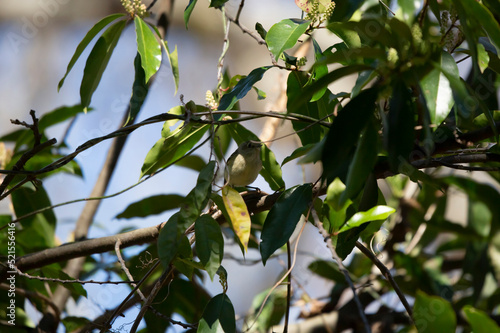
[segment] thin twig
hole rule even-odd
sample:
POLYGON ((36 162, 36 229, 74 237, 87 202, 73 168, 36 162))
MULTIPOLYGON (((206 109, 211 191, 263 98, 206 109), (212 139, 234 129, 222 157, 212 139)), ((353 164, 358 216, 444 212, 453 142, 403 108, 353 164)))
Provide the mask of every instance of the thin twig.
MULTIPOLYGON (((122 269, 128 278, 131 283, 131 284, 134 288, 138 285, 135 282, 133 277, 128 269, 124 260, 121 254, 120 248, 121 244, 121 240, 119 239, 118 239, 115 244, 115 252, 117 256, 117 258, 120 264, 122 269)), ((140 289, 137 289, 137 292, 142 300, 145 301, 145 297, 143 293, 142 293, 140 289)))
POLYGON ((358 240, 356 243, 356 247, 375 264, 382 274, 388 281, 394 289, 406 310, 409 316, 411 321, 413 322, 413 314, 412 309, 398 285, 395 281, 392 275, 385 265, 367 248, 360 242, 358 240))
POLYGON ((236 16, 234 20, 235 22, 235 24, 238 24, 239 23, 239 19, 245 3, 245 0, 241 0, 236 16))
POLYGON ((217 77, 217 90, 219 94, 220 95, 221 95, 221 91, 220 91, 223 80, 223 70, 224 60, 229 47, 229 30, 231 21, 228 20, 226 15, 225 6, 222 6, 221 10, 222 14, 224 37, 223 45, 221 54, 219 58, 217 66, 218 70, 217 77))
POLYGON ((292 279, 291 266, 291 258, 290 241, 287 241, 287 261, 288 267, 287 267, 290 272, 288 276, 287 290, 286 299, 286 308, 284 326, 283 333, 287 333, 288 331, 288 327, 290 311, 291 301, 291 283, 292 279))
POLYGON ((19 270, 18 266, 12 266, 9 268, 14 269, 19 276, 22 276, 32 280, 36 280, 50 282, 55 282, 65 284, 77 283, 82 285, 89 284, 100 284, 98 285, 111 284, 115 285, 122 284, 132 284, 137 282, 135 281, 106 281, 84 280, 75 279, 71 280, 66 280, 54 278, 49 278, 40 276, 36 276, 30 275, 19 270))
POLYGON ((370 326, 362 305, 356 292, 356 289, 351 279, 348 271, 343 264, 341 259, 336 252, 334 247, 330 236, 328 232, 324 229, 323 224, 319 219, 315 218, 316 226, 320 232, 324 239, 332 255, 332 258, 336 261, 338 265, 340 270, 344 275, 346 281, 349 285, 353 293, 353 297, 356 304, 358 308, 358 311, 363 322, 365 329, 367 333, 371 332, 370 326))

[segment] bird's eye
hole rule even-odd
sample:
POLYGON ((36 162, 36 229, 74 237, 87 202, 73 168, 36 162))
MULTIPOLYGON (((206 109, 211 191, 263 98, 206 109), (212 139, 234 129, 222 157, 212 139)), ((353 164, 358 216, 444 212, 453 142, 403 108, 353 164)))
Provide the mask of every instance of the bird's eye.
POLYGON ((246 148, 251 148, 252 147, 252 143, 250 142, 251 141, 247 142, 246 146, 248 147, 246 148))

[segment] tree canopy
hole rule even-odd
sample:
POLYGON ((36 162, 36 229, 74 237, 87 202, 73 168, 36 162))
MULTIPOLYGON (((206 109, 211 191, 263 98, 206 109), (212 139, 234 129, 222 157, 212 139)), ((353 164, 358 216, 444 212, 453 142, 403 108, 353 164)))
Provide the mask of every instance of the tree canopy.
POLYGON ((335 2, 328 0, 296 0, 297 16, 275 22, 267 27, 258 22, 250 28, 241 23, 246 1, 237 0, 234 13, 227 9, 228 0, 176 2, 175 6, 185 6, 183 21, 188 30, 192 13, 206 4, 222 18, 223 30, 217 78, 203 100, 185 100, 181 94, 177 106, 138 122, 138 118, 161 66, 169 67, 176 93, 183 76, 177 65, 182 54, 167 42, 174 0, 165 0, 142 4, 140 0, 121 0, 123 11, 100 19, 79 43, 57 88, 61 89, 77 62, 85 62, 78 105, 62 106, 41 116, 31 109, 31 121, 12 120, 12 132, 0 134, 0 200, 10 200, 10 213, 0 216, 1 266, 0 321, 1 331, 74 332, 163 332, 167 330, 209 332, 324 332, 500 332, 500 172, 498 78, 500 71, 500 6, 493 0, 394 1, 358 0, 335 2), (91 112, 95 94, 117 44, 128 25, 134 28, 137 48, 130 99, 118 129, 82 142, 72 151, 47 133, 47 129, 91 112), (126 230, 107 237, 88 238, 99 205, 165 173, 174 173, 174 165, 196 171, 196 184, 183 195, 169 193, 139 198, 115 216, 119 219, 143 218, 170 211, 168 221, 158 220, 156 226, 126 230), (42 181, 61 172, 83 177, 78 161, 82 153, 104 142, 112 143, 90 197, 54 204, 42 181), (237 314, 227 291, 232 288, 227 276, 239 273, 223 268, 228 259, 244 265, 265 265, 279 259, 283 270, 272 287, 255 295, 249 310, 237 314), (261 175, 273 193, 224 185, 224 167, 233 147, 249 140, 263 142, 261 175), (106 192, 117 162, 127 147, 124 142, 135 130, 163 123, 155 145, 143 148, 146 156, 140 170, 130 170, 140 181, 111 194, 106 192), (330 282, 322 298, 311 296, 295 277, 298 248, 306 226, 317 229, 316 246, 327 249, 331 258, 316 258, 307 266, 307 274, 330 282), (120 295, 117 306, 95 317, 70 314, 69 301, 89 297, 89 284, 128 286, 129 294, 120 295), (248 72, 229 73, 226 55, 230 42, 229 27, 239 30, 239 38, 249 45, 256 44, 270 54, 267 63, 248 72), (283 109, 247 110, 240 100, 266 97, 266 92, 258 88, 272 71, 280 71, 287 78, 277 99, 286 100, 283 109), (74 224, 73 241, 60 244, 55 231, 59 221, 53 209, 82 201, 86 203, 74 224), (321 167, 320 175, 312 182, 288 183, 281 172, 285 164, 321 167), (291 128, 297 145, 287 145, 286 159, 277 160, 272 144, 288 137, 276 134, 279 126, 291 128), (260 120, 267 132, 253 133, 247 124, 260 120), (464 215, 453 214, 458 192, 462 198, 464 215), (219 280, 219 293, 209 292, 206 282, 219 280), (338 83, 353 78, 353 86, 339 91, 338 83), (107 253, 113 260, 101 263, 95 254, 107 253), (226 249, 235 243, 241 250, 237 257, 226 249), (247 259, 248 253, 259 253, 258 260, 247 259), (117 317, 125 317, 126 324, 116 325, 117 317), (166 11, 150 14, 160 4, 166 11))

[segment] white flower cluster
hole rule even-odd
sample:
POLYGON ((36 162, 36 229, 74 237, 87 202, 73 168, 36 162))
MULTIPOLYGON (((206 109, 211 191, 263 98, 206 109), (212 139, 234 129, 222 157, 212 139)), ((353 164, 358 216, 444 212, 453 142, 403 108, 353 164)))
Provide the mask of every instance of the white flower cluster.
POLYGON ((141 0, 120 0, 122 5, 125 9, 132 17, 136 16, 143 17, 147 14, 147 9, 146 5, 141 3, 141 0))

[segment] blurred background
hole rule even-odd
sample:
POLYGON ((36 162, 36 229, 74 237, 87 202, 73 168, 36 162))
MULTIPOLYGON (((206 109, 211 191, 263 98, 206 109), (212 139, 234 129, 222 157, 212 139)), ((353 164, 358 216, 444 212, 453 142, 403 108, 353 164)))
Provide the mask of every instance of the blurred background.
MULTIPOLYGON (((108 1, 44 0, 0 0, 0 137, 15 130, 9 119, 31 122, 29 111, 34 109, 38 117, 58 107, 80 104, 79 88, 85 61, 95 39, 78 61, 58 93, 57 86, 78 44, 93 25, 102 18, 110 14, 124 11, 119 0, 108 1)), ((223 44, 223 25, 220 11, 208 7, 209 1, 199 1, 190 19, 189 30, 184 27, 183 12, 189 1, 179 0, 174 3, 174 19, 166 36, 171 50, 177 45, 179 56, 180 84, 178 94, 174 95, 175 89, 168 62, 164 61, 139 116, 138 121, 169 110, 180 103, 180 95, 199 104, 205 104, 205 92, 215 88, 217 83, 217 65, 223 44)), ((89 139, 107 134, 117 129, 129 102, 134 75, 133 62, 136 52, 135 31, 130 25, 120 40, 92 100, 93 111, 79 115, 70 128, 68 123, 51 127, 47 133, 59 141, 66 137, 67 154, 89 139)), ((89 237, 100 237, 114 234, 126 228, 134 229, 155 225, 167 220, 173 211, 144 219, 122 220, 114 218, 131 203, 155 194, 187 194, 196 182, 196 172, 184 168, 173 167, 137 187, 118 196, 104 200, 99 209, 89 237)), ((247 266, 232 260, 224 260, 223 264, 228 272, 229 296, 234 304, 237 315, 244 316, 256 294, 272 286, 283 271, 285 256, 270 261, 265 268, 260 264, 247 266)), ((45 180, 44 185, 53 204, 89 197, 111 142, 105 141, 79 155, 77 161, 83 170, 83 178, 59 173, 45 180)), ((142 164, 148 150, 160 138, 161 123, 140 128, 130 135, 106 194, 115 193, 137 182, 142 164)), ((229 49, 224 63, 230 75, 246 75, 254 68, 271 64, 268 50, 240 31, 237 26, 231 24, 229 49)), ((312 297, 327 296, 330 289, 328 282, 308 275, 307 264, 318 257, 330 257, 316 230, 308 226, 300 242, 298 261, 293 276, 312 297)), ((252 30, 258 21, 267 29, 284 18, 298 18, 302 13, 292 0, 247 0, 241 16, 241 23, 252 30)), ((110 286, 86 285, 88 297, 71 306, 67 314, 94 318, 104 310, 115 307, 129 290, 124 286, 110 286)), ((252 90, 241 103, 241 109, 261 111, 275 110, 288 72, 272 68, 256 86, 267 93, 266 100, 258 101, 252 90)), ((58 219, 57 234, 61 243, 71 241, 73 226, 85 203, 77 203, 54 209, 58 219)), ((305 182, 315 181, 320 173, 314 166, 305 168, 289 162, 283 169, 285 184, 289 187, 305 182)), ((298 145, 293 136, 273 143, 272 148, 280 164, 298 145)), ((238 247, 226 247, 226 251, 241 261, 249 263, 260 255, 257 251, 250 251, 244 259, 238 247)), ((264 125, 263 121, 252 121, 243 124, 258 135, 264 125)), ((220 293, 222 289, 216 280, 213 284, 208 277, 204 280, 212 294, 220 293)), ((234 17, 240 1, 230 0, 226 6, 227 13, 234 17)), ((129 317, 117 320, 114 327, 131 322, 139 309, 132 309, 129 317)), ((352 82, 344 81, 331 90, 335 93, 349 90, 352 82)), ((285 124, 278 129, 277 137, 293 132, 291 126, 285 124)), ((271 190, 260 176, 254 184, 267 192, 271 190)), ((326 32, 319 35, 317 40, 327 40, 330 46, 334 37, 326 32)), ((106 254, 94 256, 97 261, 109 262, 115 258, 106 254)), ((207 161, 210 152, 206 147, 197 153, 207 161)), ((129 254, 141 252, 144 247, 135 247, 124 251, 129 254)), ((1 214, 9 210, 6 200, 0 206, 1 214)), ((39 320, 40 315, 33 311, 30 315, 35 323, 39 320)), ((99 274, 93 279, 117 278, 99 274)), ((233 143, 229 150, 237 148, 233 143)))

